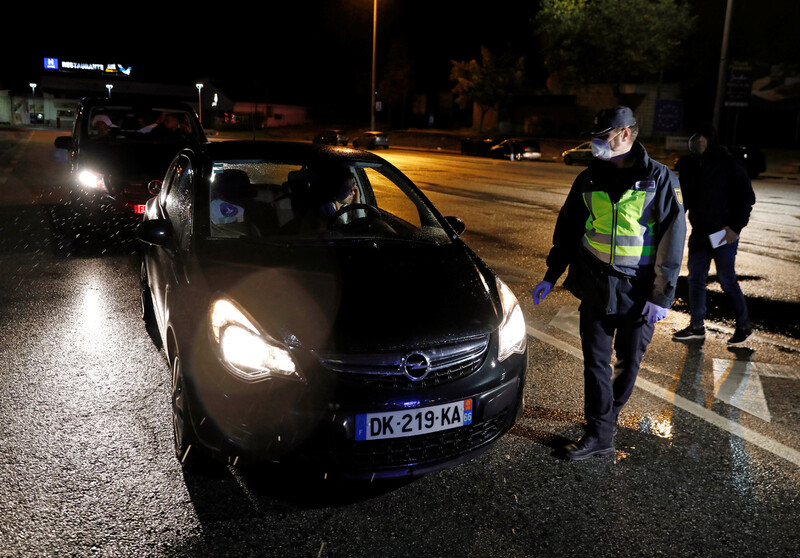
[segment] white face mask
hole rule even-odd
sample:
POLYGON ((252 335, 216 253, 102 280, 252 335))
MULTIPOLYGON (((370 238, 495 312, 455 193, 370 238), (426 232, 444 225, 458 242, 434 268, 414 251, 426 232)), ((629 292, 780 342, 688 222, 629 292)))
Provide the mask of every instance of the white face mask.
POLYGON ((624 131, 621 129, 618 133, 607 141, 597 137, 591 139, 591 147, 594 158, 595 157, 602 160, 607 161, 613 158, 615 154, 614 150, 610 147, 610 143, 624 131))

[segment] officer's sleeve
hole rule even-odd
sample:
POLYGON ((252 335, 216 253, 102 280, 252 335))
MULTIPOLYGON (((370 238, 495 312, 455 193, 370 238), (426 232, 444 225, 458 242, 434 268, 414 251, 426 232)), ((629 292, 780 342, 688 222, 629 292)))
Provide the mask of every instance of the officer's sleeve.
POLYGON ((683 205, 681 188, 678 180, 674 173, 665 168, 666 173, 659 182, 659 186, 655 203, 656 231, 657 239, 655 265, 655 278, 650 301, 664 308, 669 308, 673 303, 682 261, 686 235, 685 211, 683 205))
POLYGON ((589 214, 580 192, 580 186, 585 170, 575 180, 565 202, 559 212, 553 236, 553 245, 546 260, 547 268, 544 279, 554 284, 564 272, 577 253, 580 247, 580 241, 585 231, 585 223, 589 214))

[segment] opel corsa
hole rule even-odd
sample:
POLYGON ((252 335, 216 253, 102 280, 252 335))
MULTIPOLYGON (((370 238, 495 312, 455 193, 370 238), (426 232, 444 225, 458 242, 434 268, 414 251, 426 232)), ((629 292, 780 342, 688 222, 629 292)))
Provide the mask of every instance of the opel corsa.
POLYGON ((215 459, 235 464, 299 459, 352 478, 375 478, 421 474, 457 464, 480 453, 510 429, 521 411, 527 361, 526 332, 521 308, 511 290, 459 239, 465 225, 457 218, 443 217, 401 171, 377 155, 349 148, 273 142, 218 142, 183 150, 173 161, 157 196, 149 200, 137 234, 141 242, 142 301, 145 324, 170 361, 175 453, 186 467, 215 459))

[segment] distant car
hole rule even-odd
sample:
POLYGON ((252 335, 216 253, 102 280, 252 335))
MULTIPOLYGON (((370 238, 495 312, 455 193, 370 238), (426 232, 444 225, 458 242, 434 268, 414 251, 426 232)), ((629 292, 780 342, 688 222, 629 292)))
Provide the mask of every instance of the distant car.
POLYGON ((461 154, 467 155, 484 156, 488 156, 490 149, 505 138, 480 136, 478 137, 466 137, 461 140, 461 154))
POLYGON ((239 465, 275 460, 314 464, 328 472, 354 478, 406 477, 452 466, 480 453, 511 428, 521 411, 527 363, 526 327, 520 306, 508 286, 459 238, 464 223, 453 217, 442 217, 422 193, 401 171, 375 154, 296 142, 245 142, 229 141, 181 151, 167 172, 162 191, 150 201, 138 232, 141 246, 142 307, 147 328, 170 362, 175 454, 186 468, 216 459, 239 465), (331 210, 343 183, 358 188, 360 201, 331 210))
POLYGON ((315 135, 312 141, 315 143, 330 145, 347 145, 348 139, 343 130, 327 130, 315 135))
POLYGON ((592 161, 593 157, 591 149, 591 142, 585 142, 575 147, 567 150, 562 153, 562 157, 565 164, 570 165, 574 163, 587 165, 592 161))
POLYGON ((503 158, 513 160, 537 160, 541 158, 541 150, 539 142, 536 140, 528 139, 513 138, 504 140, 490 148, 488 155, 493 158, 503 158))
POLYGON ((390 145, 390 141, 388 136, 386 133, 378 131, 366 131, 361 133, 358 137, 354 138, 352 142, 353 147, 357 148, 372 149, 381 148, 388 149, 390 145))
POLYGON ((72 135, 56 137, 55 147, 68 150, 70 200, 75 212, 77 230, 102 225, 120 227, 141 222, 146 202, 152 195, 148 188, 149 182, 162 180, 168 167, 176 153, 186 145, 200 145, 207 140, 193 109, 185 104, 158 98, 115 98, 83 98, 80 103, 72 135))

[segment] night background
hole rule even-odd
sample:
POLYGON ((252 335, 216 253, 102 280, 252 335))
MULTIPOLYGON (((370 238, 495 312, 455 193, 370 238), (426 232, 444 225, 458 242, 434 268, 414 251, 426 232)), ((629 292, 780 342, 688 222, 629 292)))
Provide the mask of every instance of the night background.
MULTIPOLYGON (((20 14, 14 18, 26 27, 23 38, 3 37, 0 89, 23 90, 42 73, 42 57, 131 65, 136 80, 166 83, 191 83, 203 79, 213 80, 234 99, 308 106, 315 120, 336 122, 368 119, 371 70, 373 0, 327 0, 310 2, 270 3, 263 6, 186 10, 136 3, 136 12, 79 10, 66 17, 34 22, 20 14)), ((456 1, 379 0, 377 19, 377 82, 384 77, 390 58, 400 51, 408 65, 407 78, 414 93, 434 95, 454 88, 449 76, 453 61, 480 60, 482 45, 498 55, 508 51, 525 58, 525 95, 547 95, 547 72, 544 68, 539 40, 534 34, 533 20, 539 9, 539 2, 501 1, 471 5, 456 1)), ((734 0, 727 61, 745 60, 761 73, 780 63, 796 74, 800 55, 800 37, 795 30, 800 21, 800 4, 793 0, 734 0)), ((663 80, 681 83, 685 102, 684 125, 711 118, 718 74, 726 0, 691 0, 689 4, 698 21, 690 38, 680 46, 678 62, 665 75, 663 80)), ((798 142, 796 119, 800 95, 794 94, 776 113, 774 103, 740 110, 736 121, 749 133, 761 133, 760 144, 798 142)), ((609 29, 606 40, 613 44, 621 30, 609 29)))

